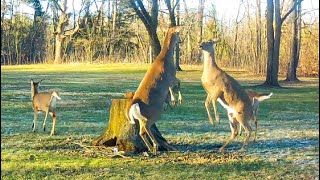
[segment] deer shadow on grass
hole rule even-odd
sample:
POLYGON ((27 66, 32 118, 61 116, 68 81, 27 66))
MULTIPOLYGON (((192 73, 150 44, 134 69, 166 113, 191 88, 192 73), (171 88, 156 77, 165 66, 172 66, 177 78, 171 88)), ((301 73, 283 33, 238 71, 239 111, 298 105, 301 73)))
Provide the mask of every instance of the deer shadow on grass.
MULTIPOLYGON (((303 149, 313 147, 319 147, 319 139, 317 138, 283 138, 285 139, 271 140, 257 140, 256 142, 250 141, 249 142, 246 148, 246 152, 250 153, 254 151, 258 153, 272 152, 277 153, 282 150, 286 150, 290 149, 295 150, 303 149)), ((178 151, 185 152, 185 151, 196 152, 206 151, 211 152, 218 152, 219 148, 226 142, 224 141, 222 142, 203 143, 195 144, 179 144, 171 143, 172 146, 178 149, 178 151)), ((243 140, 241 137, 241 139, 237 139, 230 144, 225 148, 226 152, 235 152, 241 149, 243 140)))

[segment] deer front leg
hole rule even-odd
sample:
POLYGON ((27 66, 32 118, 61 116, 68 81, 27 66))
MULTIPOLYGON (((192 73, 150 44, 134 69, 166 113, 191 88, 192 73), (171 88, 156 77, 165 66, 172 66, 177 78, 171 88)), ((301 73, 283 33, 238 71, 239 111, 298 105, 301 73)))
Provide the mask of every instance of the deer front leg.
POLYGON ((182 97, 180 90, 178 92, 178 100, 180 105, 181 105, 183 100, 182 97))
POLYGON ((219 125, 220 123, 219 114, 217 113, 216 102, 218 98, 220 95, 216 93, 217 94, 213 94, 211 97, 211 99, 214 111, 216 121, 217 121, 219 125))
POLYGON ((207 112, 210 123, 214 126, 215 126, 214 123, 214 122, 211 116, 210 110, 210 106, 208 105, 210 105, 211 97, 208 93, 207 95, 207 99, 206 97, 205 105, 207 112))
POLYGON ((170 86, 169 89, 171 100, 172 105, 175 106, 176 105, 176 101, 174 96, 173 93, 172 89, 170 86))
POLYGON ((49 112, 49 108, 46 112, 46 113, 43 125, 43 129, 45 132, 46 126, 46 120, 49 112))
POLYGON ((35 110, 34 113, 34 118, 32 126, 33 132, 35 132, 35 126, 38 114, 38 111, 35 110))

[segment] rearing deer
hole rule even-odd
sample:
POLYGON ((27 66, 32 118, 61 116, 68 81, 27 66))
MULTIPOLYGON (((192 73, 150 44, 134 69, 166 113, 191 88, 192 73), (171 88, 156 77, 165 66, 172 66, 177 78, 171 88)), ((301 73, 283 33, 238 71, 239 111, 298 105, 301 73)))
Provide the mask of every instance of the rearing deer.
MULTIPOLYGON (((252 117, 252 111, 253 113, 252 105, 248 96, 246 92, 242 88, 240 84, 233 78, 218 67, 215 61, 214 48, 213 49, 214 41, 210 41, 206 42, 202 42, 200 46, 202 50, 204 59, 204 67, 202 76, 201 80, 204 88, 208 94, 206 102, 206 108, 209 103, 211 97, 213 102, 214 112, 216 113, 216 102, 218 98, 225 102, 231 109, 232 113, 233 112, 229 119, 230 123, 231 133, 232 133, 230 138, 218 151, 223 152, 225 147, 231 142, 235 139, 238 133, 238 126, 239 124, 245 129, 246 135, 241 151, 244 151, 247 143, 250 137, 250 133, 251 129, 248 122, 252 117)), ((212 125, 214 120, 210 119, 212 125)))
POLYGON ((40 92, 39 94, 39 85, 42 80, 38 82, 33 82, 35 81, 31 80, 31 92, 32 106, 34 110, 34 120, 32 125, 33 131, 34 132, 35 131, 35 127, 36 121, 38 114, 39 111, 45 111, 46 113, 43 125, 44 132, 45 131, 46 125, 46 120, 49 113, 52 117, 53 121, 53 123, 50 135, 54 135, 55 130, 56 116, 56 111, 55 113, 56 107, 56 99, 61 100, 61 99, 58 94, 58 91, 52 91, 51 93, 45 92, 40 92))
POLYGON ((134 119, 138 119, 140 127, 139 134, 146 145, 149 151, 155 155, 157 154, 158 144, 155 139, 151 131, 150 132, 150 127, 159 119, 163 111, 163 105, 166 99, 169 92, 169 88, 172 84, 176 76, 176 70, 173 61, 173 54, 175 45, 178 40, 178 33, 182 27, 177 26, 169 28, 166 34, 162 49, 160 53, 154 61, 151 66, 146 73, 140 84, 133 97, 132 104, 129 105, 127 109, 127 116, 131 123, 131 124, 135 124, 134 119), (148 135, 153 144, 153 147, 146 138, 146 133, 148 135))

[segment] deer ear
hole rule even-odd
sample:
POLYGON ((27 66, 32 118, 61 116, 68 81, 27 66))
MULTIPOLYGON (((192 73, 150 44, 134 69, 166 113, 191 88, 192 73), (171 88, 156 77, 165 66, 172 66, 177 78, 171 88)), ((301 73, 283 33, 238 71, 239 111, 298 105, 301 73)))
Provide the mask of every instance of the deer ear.
POLYGON ((174 28, 174 32, 180 32, 183 27, 184 26, 175 26, 174 28))
POLYGON ((220 40, 221 39, 215 38, 211 40, 213 43, 218 43, 220 40))

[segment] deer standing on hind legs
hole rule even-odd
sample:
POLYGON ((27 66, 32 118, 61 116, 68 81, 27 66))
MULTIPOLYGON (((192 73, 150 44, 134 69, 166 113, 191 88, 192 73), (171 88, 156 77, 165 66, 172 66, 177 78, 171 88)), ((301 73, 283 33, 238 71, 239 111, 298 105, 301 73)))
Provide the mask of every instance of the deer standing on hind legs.
MULTIPOLYGON (((215 61, 214 48, 213 49, 214 41, 208 41, 200 44, 200 48, 202 49, 204 61, 204 66, 203 73, 201 78, 202 84, 204 88, 208 94, 205 104, 207 108, 211 99, 212 101, 215 114, 216 112, 216 102, 218 98, 223 101, 229 106, 231 112, 229 120, 231 131, 231 136, 229 140, 219 149, 220 152, 224 152, 224 148, 231 142, 235 139, 238 134, 238 128, 239 124, 244 128, 246 133, 246 137, 244 141, 242 146, 241 151, 244 151, 248 141, 250 138, 250 134, 251 128, 248 122, 252 117, 252 111, 253 113, 252 105, 248 96, 246 92, 242 88, 240 84, 233 78, 218 67, 215 61)), ((211 117, 211 124, 214 124, 211 117)), ((210 113, 208 113, 210 120, 210 113)))
POLYGON ((31 92, 32 106, 34 110, 34 118, 32 126, 33 132, 35 131, 35 126, 39 110, 40 112, 44 110, 46 114, 45 117, 43 125, 43 129, 45 132, 46 124, 46 120, 49 113, 52 117, 53 121, 53 123, 50 136, 54 135, 55 130, 56 116, 56 99, 61 100, 61 99, 58 94, 58 91, 46 92, 40 92, 39 94, 39 85, 42 80, 38 82, 33 82, 35 81, 31 80, 31 92))
POLYGON ((155 155, 157 154, 158 144, 155 139, 151 131, 150 132, 150 127, 159 119, 163 111, 163 105, 166 99, 169 92, 169 88, 172 84, 176 76, 176 71, 175 66, 173 62, 173 56, 174 48, 178 40, 178 33, 182 27, 176 26, 169 28, 166 34, 162 49, 160 53, 154 61, 151 66, 146 73, 140 84, 133 97, 132 103, 127 107, 126 114, 131 124, 135 124, 134 119, 138 119, 140 127, 139 134, 146 145, 149 151, 155 155), (150 143, 146 137, 147 134, 152 142, 153 146, 150 143))

